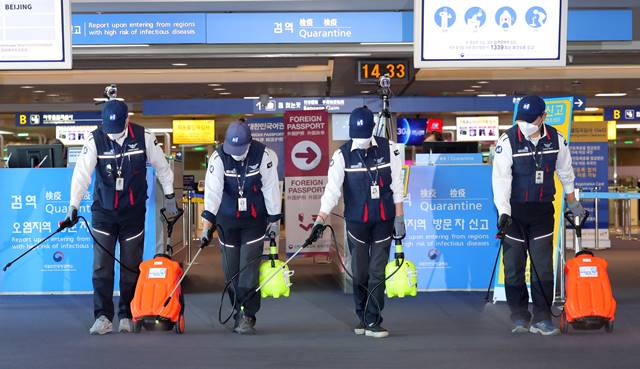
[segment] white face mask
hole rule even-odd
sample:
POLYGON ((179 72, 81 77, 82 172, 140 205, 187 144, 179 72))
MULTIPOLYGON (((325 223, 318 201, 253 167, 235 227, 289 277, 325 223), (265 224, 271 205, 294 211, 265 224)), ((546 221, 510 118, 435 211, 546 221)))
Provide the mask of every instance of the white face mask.
POLYGON ((533 135, 540 130, 540 127, 532 123, 530 123, 522 121, 518 121, 517 123, 520 130, 526 137, 529 137, 533 135))
POLYGON ((354 138, 352 139, 354 144, 357 149, 368 149, 371 143, 371 138, 354 138))
POLYGON ((239 155, 231 155, 234 160, 240 162, 245 160, 248 154, 248 149, 244 154, 237 156, 239 155))
POLYGON ((125 127, 123 131, 119 133, 111 134, 107 134, 107 135, 112 141, 116 141, 126 136, 127 127, 125 124, 125 127))

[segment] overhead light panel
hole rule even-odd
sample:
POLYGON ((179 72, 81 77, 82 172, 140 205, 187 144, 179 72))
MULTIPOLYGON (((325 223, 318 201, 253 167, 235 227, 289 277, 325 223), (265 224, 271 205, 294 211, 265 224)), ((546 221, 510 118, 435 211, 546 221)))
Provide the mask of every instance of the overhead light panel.
POLYGON ((475 92, 475 90, 473 89, 466 89, 462 91, 466 92, 475 92))
POLYGON ((488 81, 479 81, 476 83, 481 84, 487 84, 490 82, 488 81))
POLYGON ((35 86, 26 85, 24 86, 19 87, 22 89, 33 89, 34 87, 35 86))
POLYGON ((170 65, 178 67, 184 66, 188 66, 188 64, 186 63, 173 63, 170 65))
POLYGON ((601 109, 597 107, 587 107, 586 106, 585 111, 589 112, 593 112, 598 111, 601 109))
POLYGON ((223 95, 231 95, 231 92, 221 92, 218 94, 223 95))
POLYGON ((498 95, 494 94, 478 94, 477 97, 495 97, 498 95))
POLYGON ((29 135, 29 133, 27 132, 20 132, 15 135, 18 137, 28 137, 29 135))
POLYGON ((476 89, 481 88, 483 87, 480 85, 473 85, 469 87, 476 89))
POLYGON ((47 91, 41 90, 35 90, 32 92, 38 94, 42 93, 44 93, 47 91))
POLYGON ((209 84, 208 85, 208 86, 213 87, 218 87, 222 85, 218 83, 211 83, 209 84))
POLYGON ((599 93, 594 96, 598 97, 622 97, 627 96, 627 93, 617 92, 613 92, 615 93, 599 93))
POLYGON ((243 98, 243 99, 250 100, 255 100, 260 98, 256 96, 246 96, 244 97, 243 98))

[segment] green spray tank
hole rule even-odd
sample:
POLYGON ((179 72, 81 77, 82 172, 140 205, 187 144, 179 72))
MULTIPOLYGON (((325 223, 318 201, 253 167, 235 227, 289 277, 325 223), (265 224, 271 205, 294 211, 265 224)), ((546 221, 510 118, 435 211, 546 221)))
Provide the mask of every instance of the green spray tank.
POLYGON ((262 298, 271 297, 276 298, 285 297, 289 297, 290 292, 290 288, 292 284, 290 278, 294 274, 294 270, 289 270, 288 263, 290 259, 285 262, 278 260, 278 250, 275 237, 270 237, 270 247, 268 259, 262 262, 259 269, 259 287, 257 288, 260 292, 262 298))
POLYGON ((394 259, 387 264, 385 270, 385 284, 387 297, 390 298, 397 297, 402 298, 406 296, 417 296, 417 273, 415 265, 410 261, 405 259, 405 255, 402 248, 402 243, 400 239, 395 239, 395 250, 394 259))

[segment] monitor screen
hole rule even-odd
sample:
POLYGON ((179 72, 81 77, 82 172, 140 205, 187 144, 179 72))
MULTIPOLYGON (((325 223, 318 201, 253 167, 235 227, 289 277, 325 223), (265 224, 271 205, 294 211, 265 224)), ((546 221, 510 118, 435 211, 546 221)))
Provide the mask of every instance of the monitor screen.
POLYGON ((64 158, 65 147, 61 144, 51 144, 49 145, 12 145, 8 146, 8 153, 9 157, 8 164, 8 168, 40 168, 65 167, 64 158))
POLYGON ((424 153, 479 153, 479 146, 478 142, 439 142, 435 141, 433 142, 424 142, 422 146, 424 153))

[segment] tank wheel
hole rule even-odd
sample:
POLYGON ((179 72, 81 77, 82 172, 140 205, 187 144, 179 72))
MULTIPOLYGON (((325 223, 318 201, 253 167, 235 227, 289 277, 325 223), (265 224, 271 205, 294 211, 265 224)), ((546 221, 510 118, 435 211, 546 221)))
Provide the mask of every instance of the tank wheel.
POLYGON ((135 320, 133 326, 133 332, 136 333, 140 333, 142 329, 142 326, 143 324, 141 320, 135 320))
POLYGON ((569 330, 569 324, 567 320, 566 313, 567 312, 563 311, 560 318, 560 329, 563 334, 567 334, 569 330))
POLYGON ((185 330, 185 319, 183 314, 181 313, 177 322, 175 323, 174 328, 174 329, 177 334, 183 334, 185 330))
POLYGON ((605 331, 608 333, 612 333, 614 330, 614 321, 610 320, 612 321, 607 321, 605 324, 605 331))

